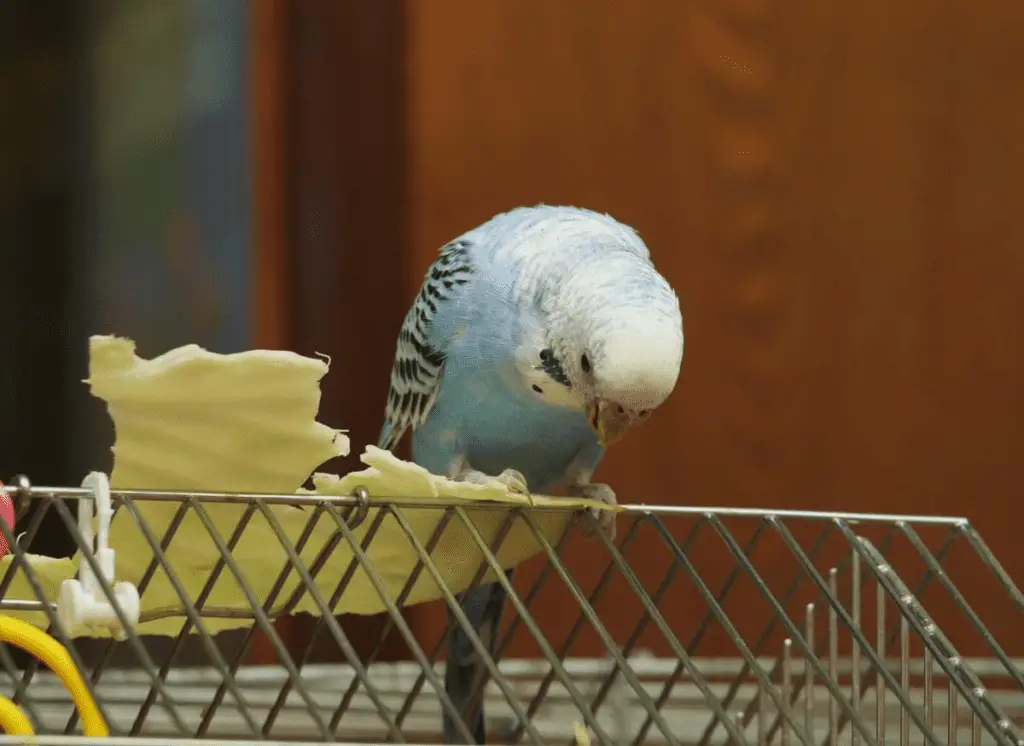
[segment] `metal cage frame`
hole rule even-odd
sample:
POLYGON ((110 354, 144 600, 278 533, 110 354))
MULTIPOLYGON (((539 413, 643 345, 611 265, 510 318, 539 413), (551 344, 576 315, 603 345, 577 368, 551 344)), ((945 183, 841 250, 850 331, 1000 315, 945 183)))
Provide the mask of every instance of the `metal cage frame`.
MULTIPOLYGON (((38 505, 19 537, 0 519, 14 561, 0 584, 0 611, 43 611, 51 634, 68 649, 113 732, 109 740, 81 739, 82 744, 223 743, 215 737, 272 739, 285 709, 304 723, 286 735, 308 741, 436 741, 441 728, 438 707, 428 705, 438 732, 407 727, 418 698, 432 692, 440 709, 454 713, 438 672, 438 655, 453 624, 465 629, 490 676, 476 690, 487 702, 501 742, 571 742, 573 722, 583 723, 596 743, 735 744, 887 744, 896 731, 900 743, 960 743, 965 724, 972 744, 1023 745, 1024 673, 987 628, 945 567, 953 546, 963 547, 1004 591, 1010 613, 1024 615, 1024 596, 967 518, 627 504, 619 517, 629 523, 616 539, 597 537, 607 561, 594 586, 584 589, 561 553, 580 520, 571 521, 559 542, 549 542, 537 528, 532 509, 510 507, 495 543, 488 547, 469 516, 480 504, 394 501, 360 491, 350 496, 113 490, 115 510, 127 510, 155 553, 138 592, 161 566, 179 593, 184 626, 161 661, 132 633, 124 642, 106 641, 97 661, 89 666, 60 623, 21 546, 32 540, 46 512, 56 512, 74 539, 82 560, 92 566, 109 601, 116 604, 111 584, 104 579, 65 499, 90 499, 88 489, 35 487, 22 475, 1 490, 15 499, 21 521, 32 504, 38 505), (270 522, 289 560, 271 595, 278 593, 288 572, 297 572, 322 611, 313 638, 327 634, 344 656, 345 692, 322 692, 305 677, 313 641, 294 659, 273 627, 274 618, 246 587, 245 570, 231 556, 232 548, 257 512, 270 522), (512 612, 507 630, 486 642, 474 633, 431 558, 432 547, 453 519, 468 527, 485 559, 473 583, 493 569, 508 592, 512 612), (309 507, 309 527, 322 518, 334 522, 337 542, 347 542, 355 555, 333 596, 323 599, 313 579, 331 554, 327 547, 309 567, 300 559, 303 537, 293 546, 268 506, 285 502, 309 507), (369 508, 380 508, 372 521, 394 516, 420 558, 401 594, 391 599, 364 554, 377 529, 371 523, 361 543, 352 530, 368 519, 369 508), (363 567, 389 612, 372 652, 361 659, 331 611, 357 567, 363 567), (196 513, 222 554, 200 596, 189 598, 163 554, 188 510, 196 513), (235 654, 226 654, 202 623, 219 612, 204 608, 206 595, 222 572, 231 573, 251 603, 250 624, 235 654), (421 572, 431 576, 455 618, 432 647, 421 644, 399 610, 421 572), (524 521, 537 539, 546 562, 528 588, 518 590, 505 579, 495 554, 514 521, 524 521), (210 700, 188 717, 173 685, 174 660, 188 639, 197 639, 210 660, 210 700), (928 588, 939 590, 984 644, 989 661, 965 660, 920 599, 928 588), (244 657, 256 629, 264 633, 279 659, 275 696, 255 699, 240 676, 244 657), (578 611, 567 636, 550 641, 531 610, 542 588, 557 577, 578 611), (643 611, 633 629, 617 638, 606 628, 595 608, 613 577, 633 595, 643 611), (375 671, 384 636, 399 633, 413 656, 405 668, 405 697, 382 693, 375 671), (679 577, 698 594, 705 607, 690 637, 684 640, 660 608, 679 577), (655 588, 646 587, 627 557, 641 530, 660 542, 671 561, 655 588), (757 634, 745 634, 724 606, 739 581, 748 583, 768 611, 757 634), (738 652, 737 666, 722 684, 713 680, 714 661, 694 655, 710 625, 716 625, 738 652), (688 554, 701 534, 713 536, 731 567, 716 590, 688 554), (133 650, 139 665, 126 686, 145 695, 126 705, 105 692, 104 686, 123 674, 107 667, 117 645, 133 650), (768 536, 786 549, 797 570, 781 587, 757 568, 756 548, 768 536), (540 655, 531 678, 513 679, 514 661, 501 660, 514 635, 522 629, 534 640, 540 655), (244 503, 243 517, 230 536, 222 536, 203 510, 206 503, 244 503), (147 501, 173 501, 181 506, 166 533, 157 537, 138 508, 147 501), (429 542, 421 542, 408 528, 404 511, 442 508, 446 511, 429 542), (585 626, 604 645, 605 660, 589 667, 568 655, 585 626), (888 550, 897 539, 913 550, 924 571, 912 582, 889 561, 888 550), (355 697, 377 711, 377 732, 349 727, 355 697), (5 599, 15 569, 22 568, 38 598, 5 599), (640 638, 656 631, 669 654, 657 662, 641 654, 640 638), (671 703, 687 696, 698 704, 687 710, 697 729, 688 737, 671 703), (830 540, 842 547, 838 561, 822 563, 822 547, 830 540), (753 528, 744 542, 728 524, 738 520, 753 528), (630 715, 607 715, 616 696, 630 715), (874 624, 864 625, 863 607, 874 603, 874 624), (923 651, 920 666, 910 655, 912 639, 923 651), (814 597, 804 604, 796 601, 800 586, 814 597), (942 683, 946 692, 944 724, 939 718, 942 683), (672 521, 690 523, 688 532, 672 531, 672 521), (850 642, 848 660, 840 656, 840 639, 850 642), (231 710, 234 726, 215 724, 231 710), (553 723, 542 719, 556 701, 553 723), (935 550, 922 534, 937 536, 935 550), (629 719, 631 730, 612 731, 629 719)), ((47 681, 36 661, 19 670, 8 650, 0 645, 0 686, 25 712, 40 734, 35 743, 77 743, 78 717, 58 701, 46 703, 30 695, 29 683, 47 681)))

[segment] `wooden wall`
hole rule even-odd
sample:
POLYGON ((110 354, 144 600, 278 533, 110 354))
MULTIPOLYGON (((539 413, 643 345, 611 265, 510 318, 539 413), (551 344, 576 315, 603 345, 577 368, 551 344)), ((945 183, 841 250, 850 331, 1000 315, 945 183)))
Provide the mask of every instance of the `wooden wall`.
MULTIPOLYGON (((390 276, 379 265, 343 299, 310 281, 306 302, 324 313, 371 314, 373 334, 359 336, 365 381, 384 381, 398 321, 439 244, 503 209, 538 202, 579 204, 610 212, 638 229, 682 299, 688 337, 678 392, 632 439, 613 449, 601 471, 624 501, 967 515, 1020 583, 1024 581, 1024 557, 1016 547, 1024 510, 1017 464, 1024 428, 1024 358, 1018 301, 1024 288, 1024 226, 1019 209, 1024 180, 1024 102, 1019 50, 1024 47, 1024 7, 1014 0, 941 4, 774 2, 770 0, 653 0, 630 4, 605 0, 478 2, 471 0, 408 0, 380 3, 395 12, 385 19, 404 76, 383 65, 379 88, 396 94, 385 107, 361 108, 346 99, 305 145, 331 166, 339 191, 321 209, 352 215, 354 178, 376 190, 360 203, 399 245, 372 244, 401 263, 390 276), (361 131, 342 123, 353 117, 365 123, 361 131)), ((380 385, 328 394, 326 419, 375 437, 380 385)), ((374 235, 365 218, 318 248, 321 272, 380 260, 342 258, 337 252, 362 251, 374 235)), ((1017 653, 1024 654, 1019 615, 985 602, 997 589, 984 584, 975 609, 1017 653)), ((304 116, 337 101, 339 72, 311 65, 304 116)), ((704 612, 695 594, 681 594, 667 604, 689 620, 704 612)), ((411 610, 423 634, 437 632, 438 609, 411 610)), ((288 249, 306 257, 311 241, 293 224, 288 249)), ((337 12, 318 33, 354 39, 328 23, 352 23, 352 13, 337 12)), ((762 558, 770 568, 786 551, 777 546, 762 558)), ((540 621, 553 624, 562 611, 551 606, 540 621)), ((317 65, 353 62, 327 54, 317 65)), ((953 629, 954 638, 968 643, 967 629, 953 629)))

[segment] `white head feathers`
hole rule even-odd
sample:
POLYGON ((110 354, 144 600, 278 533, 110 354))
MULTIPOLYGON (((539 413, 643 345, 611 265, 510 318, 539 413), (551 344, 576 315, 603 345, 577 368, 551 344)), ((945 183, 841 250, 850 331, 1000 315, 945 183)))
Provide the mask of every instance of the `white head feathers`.
POLYGON ((518 267, 515 293, 531 299, 543 322, 546 339, 539 343, 551 350, 571 384, 562 401, 573 406, 585 405, 595 399, 606 399, 638 414, 655 409, 670 395, 678 379, 683 353, 683 329, 679 301, 669 284, 654 268, 646 246, 634 230, 610 217, 582 209, 540 206, 512 211, 495 219, 506 224, 497 226, 512 233, 501 241, 494 258, 518 267))

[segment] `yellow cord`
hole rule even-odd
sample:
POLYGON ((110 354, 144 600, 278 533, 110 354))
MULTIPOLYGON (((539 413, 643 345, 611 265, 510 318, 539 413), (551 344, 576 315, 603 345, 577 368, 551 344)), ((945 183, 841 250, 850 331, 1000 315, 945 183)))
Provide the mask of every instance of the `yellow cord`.
POLYGON ((573 726, 574 730, 574 742, 575 746, 590 746, 589 733, 585 725, 581 722, 575 722, 573 726))
MULTIPOLYGON (((74 664, 66 649, 51 637, 29 624, 12 617, 0 615, 0 641, 17 646, 41 660, 60 678, 70 693, 81 717, 84 736, 109 736, 109 730, 79 671, 74 664)), ((28 727, 24 734, 32 734, 31 726, 18 708, 8 700, 1 700, 0 705, 0 723, 8 733, 22 735, 21 731, 12 731, 7 727, 28 727), (14 717, 12 711, 18 714, 14 717)))
POLYGON ((0 726, 7 735, 34 735, 34 731, 30 722, 21 709, 10 700, 0 695, 0 726))

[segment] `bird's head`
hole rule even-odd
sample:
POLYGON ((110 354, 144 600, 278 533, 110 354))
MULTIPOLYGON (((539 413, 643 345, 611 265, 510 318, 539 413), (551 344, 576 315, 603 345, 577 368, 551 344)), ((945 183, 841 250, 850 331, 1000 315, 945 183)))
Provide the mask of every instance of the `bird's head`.
POLYGON ((646 246, 632 228, 594 212, 563 208, 553 219, 538 222, 535 236, 527 237, 543 247, 559 242, 562 250, 546 263, 536 262, 521 281, 536 294, 543 327, 524 351, 519 370, 525 373, 527 388, 550 403, 584 410, 602 446, 618 442, 634 424, 642 422, 671 395, 679 376, 683 353, 683 326, 679 300, 666 279, 655 269, 646 246))
POLYGON ((590 424, 602 445, 610 445, 620 440, 633 425, 642 422, 667 399, 675 387, 680 371, 683 352, 682 324, 678 306, 678 302, 638 308, 621 307, 617 316, 608 315, 603 323, 592 324, 580 338, 578 355, 570 377, 582 395, 590 424))

